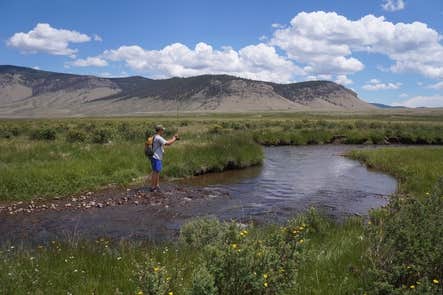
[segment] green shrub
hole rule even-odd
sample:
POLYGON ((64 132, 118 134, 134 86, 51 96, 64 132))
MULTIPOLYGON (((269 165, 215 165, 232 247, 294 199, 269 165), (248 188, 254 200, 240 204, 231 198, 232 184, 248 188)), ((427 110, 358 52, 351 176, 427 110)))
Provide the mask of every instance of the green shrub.
POLYGON ((67 132, 66 137, 66 141, 71 143, 80 142, 84 142, 87 140, 87 136, 86 133, 80 130, 71 130, 67 132))
POLYGON ((208 272, 213 278, 215 286, 220 294, 274 294, 292 287, 295 281, 298 257, 306 240, 305 236, 309 225, 295 221, 279 229, 274 229, 261 236, 257 236, 246 229, 233 222, 225 223, 208 219, 202 219, 197 221, 193 221, 182 228, 180 240, 184 242, 189 246, 201 251, 208 272))
POLYGON ((373 272, 376 278, 374 284, 374 293, 381 294, 403 294, 408 290, 414 289, 427 294, 441 294, 443 290, 441 282, 443 281, 443 179, 441 179, 433 193, 429 193, 421 200, 413 197, 401 196, 392 200, 387 208, 372 215, 371 224, 367 231, 372 243, 370 255, 374 264, 373 272))
POLYGON ((138 266, 137 277, 141 287, 142 294, 153 295, 167 295, 170 290, 170 278, 167 271, 166 267, 162 266, 159 264, 153 264, 148 262, 138 266))
POLYGON ((57 133, 55 129, 53 128, 48 127, 44 128, 31 131, 30 138, 34 140, 55 140, 56 138, 57 133))
POLYGON ((190 295, 217 295, 218 293, 215 284, 213 275, 208 271, 206 267, 200 266, 193 272, 192 279, 192 284, 188 293, 190 295))
POLYGON ((111 139, 111 133, 109 130, 105 129, 97 129, 99 130, 94 130, 91 137, 91 142, 93 143, 97 143, 101 144, 108 143, 111 139))

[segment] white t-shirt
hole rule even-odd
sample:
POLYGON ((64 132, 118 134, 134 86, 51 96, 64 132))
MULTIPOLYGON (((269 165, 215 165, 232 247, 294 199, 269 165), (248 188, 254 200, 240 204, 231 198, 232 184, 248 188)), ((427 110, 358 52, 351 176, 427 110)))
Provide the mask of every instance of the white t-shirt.
POLYGON ((159 135, 155 135, 153 143, 153 149, 154 153, 153 158, 157 159, 158 160, 162 160, 164 151, 164 145, 165 145, 167 141, 161 136, 159 135))

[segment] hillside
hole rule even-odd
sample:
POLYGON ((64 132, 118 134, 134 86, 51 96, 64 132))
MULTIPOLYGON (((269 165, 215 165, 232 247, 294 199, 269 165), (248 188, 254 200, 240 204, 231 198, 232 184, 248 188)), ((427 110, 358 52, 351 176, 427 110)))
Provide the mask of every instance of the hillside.
POLYGON ((78 75, 50 72, 6 65, 0 67, 0 117, 34 117, 79 116, 134 115, 146 113, 174 111, 178 108, 182 111, 217 111, 222 112, 245 111, 293 110, 369 110, 375 107, 359 99, 356 93, 331 81, 315 81, 287 84, 280 84, 251 80, 225 75, 207 75, 185 78, 174 78, 157 80, 136 76, 124 78, 102 78, 94 76, 78 75))

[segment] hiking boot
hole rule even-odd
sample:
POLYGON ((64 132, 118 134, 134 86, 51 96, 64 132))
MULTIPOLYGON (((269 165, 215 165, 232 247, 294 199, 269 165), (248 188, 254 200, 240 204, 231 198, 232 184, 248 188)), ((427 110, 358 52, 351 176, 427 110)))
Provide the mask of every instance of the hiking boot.
POLYGON ((160 187, 153 187, 155 188, 150 188, 150 192, 161 192, 160 187))

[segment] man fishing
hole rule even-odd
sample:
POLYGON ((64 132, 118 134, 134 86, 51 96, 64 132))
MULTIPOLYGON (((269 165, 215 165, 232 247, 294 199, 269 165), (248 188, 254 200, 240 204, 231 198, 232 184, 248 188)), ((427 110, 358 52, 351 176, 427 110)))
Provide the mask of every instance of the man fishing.
POLYGON ((170 140, 164 140, 163 136, 165 129, 162 125, 156 125, 155 130, 156 134, 151 138, 149 138, 147 144, 151 150, 151 154, 147 156, 151 159, 152 172, 151 177, 151 187, 150 192, 160 192, 159 181, 160 177, 160 173, 162 169, 163 164, 162 163, 164 151, 164 145, 168 146, 173 144, 175 142, 180 139, 178 134, 174 135, 170 140))

